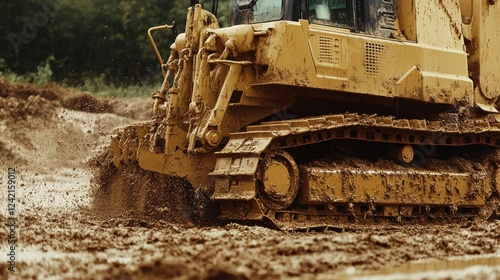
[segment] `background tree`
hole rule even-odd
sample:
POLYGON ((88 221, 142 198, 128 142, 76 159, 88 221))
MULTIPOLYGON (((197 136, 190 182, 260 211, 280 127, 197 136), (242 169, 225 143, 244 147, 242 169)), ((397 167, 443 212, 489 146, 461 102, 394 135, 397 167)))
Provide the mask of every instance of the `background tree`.
MULTIPOLYGON (((49 58, 54 80, 71 85, 77 85, 88 79, 100 79, 109 84, 120 86, 148 84, 158 82, 161 78, 159 66, 147 36, 147 28, 176 21, 179 33, 184 32, 186 11, 190 4, 189 0, 151 0, 147 1, 131 0, 109 0, 105 1, 91 0, 70 1, 64 0, 1 0, 0 8, 0 61, 4 61, 4 66, 17 73, 22 74, 36 71, 37 67, 49 58)), ((155 38, 163 54, 168 55, 173 36, 165 32, 156 34, 155 38)), ((221 24, 227 26, 225 13, 229 10, 229 1, 220 1, 219 14, 225 14, 218 17, 221 24)), ((206 9, 211 10, 213 2, 205 1, 204 5, 206 9)))

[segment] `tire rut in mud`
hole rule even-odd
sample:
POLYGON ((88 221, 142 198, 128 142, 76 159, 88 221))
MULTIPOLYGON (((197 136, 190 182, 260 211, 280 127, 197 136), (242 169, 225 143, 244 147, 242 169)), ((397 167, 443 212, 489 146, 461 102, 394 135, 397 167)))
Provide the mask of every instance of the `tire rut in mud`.
POLYGON ((210 199, 210 193, 205 190, 197 190, 185 179, 166 175, 141 169, 137 163, 125 165, 121 168, 116 168, 112 162, 112 152, 108 149, 97 156, 90 162, 94 175, 92 181, 93 210, 97 216, 108 218, 124 218, 128 217, 158 219, 174 223, 191 224, 200 226, 219 224, 217 217, 220 211, 218 205, 210 199))

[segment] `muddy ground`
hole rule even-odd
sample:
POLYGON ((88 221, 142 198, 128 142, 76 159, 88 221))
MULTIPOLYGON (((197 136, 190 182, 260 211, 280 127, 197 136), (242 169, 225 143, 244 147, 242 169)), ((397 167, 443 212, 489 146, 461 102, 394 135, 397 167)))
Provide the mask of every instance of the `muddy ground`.
POLYGON ((212 225, 203 226, 172 220, 157 220, 124 213, 110 217, 93 208, 90 161, 108 141, 114 127, 132 123, 136 119, 147 119, 149 112, 150 100, 133 99, 121 100, 96 99, 89 94, 61 88, 54 84, 38 87, 30 85, 14 85, 0 79, 0 154, 1 162, 0 187, 1 239, 0 279, 261 279, 500 279, 500 221, 492 222, 477 221, 451 224, 417 225, 387 225, 349 227, 344 233, 285 233, 257 226, 247 226, 236 224, 224 224, 214 221, 212 225), (10 215, 7 209, 9 167, 16 167, 16 213, 15 272, 9 271, 9 230, 10 215))

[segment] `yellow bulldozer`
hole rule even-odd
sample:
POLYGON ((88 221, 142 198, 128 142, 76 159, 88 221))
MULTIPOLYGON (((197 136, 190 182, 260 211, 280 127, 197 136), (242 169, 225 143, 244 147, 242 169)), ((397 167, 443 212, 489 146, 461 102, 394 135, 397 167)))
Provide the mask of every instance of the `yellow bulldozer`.
MULTIPOLYGON (((164 176, 186 180, 196 189, 205 190, 220 209, 219 220, 262 223, 285 230, 334 228, 352 222, 385 220, 401 222, 417 219, 464 219, 498 216, 500 144, 500 83, 494 78, 500 75, 500 31, 500 3, 488 0, 231 0, 229 26, 220 29, 216 15, 217 0, 210 12, 194 0, 188 9, 185 32, 177 36, 165 61, 155 42, 151 32, 174 27, 166 25, 150 28, 149 35, 163 72, 164 81, 160 89, 153 93, 152 119, 116 130, 111 145, 113 166, 118 170, 132 167, 150 172, 149 181, 164 176)), ((139 180, 132 193, 148 192, 139 180)), ((113 180, 109 184, 125 188, 126 180, 113 180)), ((140 209, 149 203, 144 198, 132 208, 140 209)), ((169 198, 169 192, 155 195, 169 198)))

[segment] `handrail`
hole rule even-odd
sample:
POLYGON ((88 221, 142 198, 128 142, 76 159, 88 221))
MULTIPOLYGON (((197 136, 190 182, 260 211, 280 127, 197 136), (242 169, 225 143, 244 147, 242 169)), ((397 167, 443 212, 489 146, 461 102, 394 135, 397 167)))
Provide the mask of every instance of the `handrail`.
POLYGON ((230 64, 239 65, 250 65, 253 63, 249 61, 238 61, 230 60, 216 59, 212 59, 207 62, 209 63, 214 63, 227 64, 232 65, 230 64))
MULTIPOLYGON (((154 40, 152 36, 152 32, 155 31, 165 29, 170 29, 174 28, 175 24, 175 22, 171 25, 164 25, 152 27, 148 29, 148 36, 156 54, 158 59, 160 63, 160 65, 163 65, 164 63, 163 59, 154 40)), ((162 71, 164 71, 163 68, 162 66, 162 71)))

